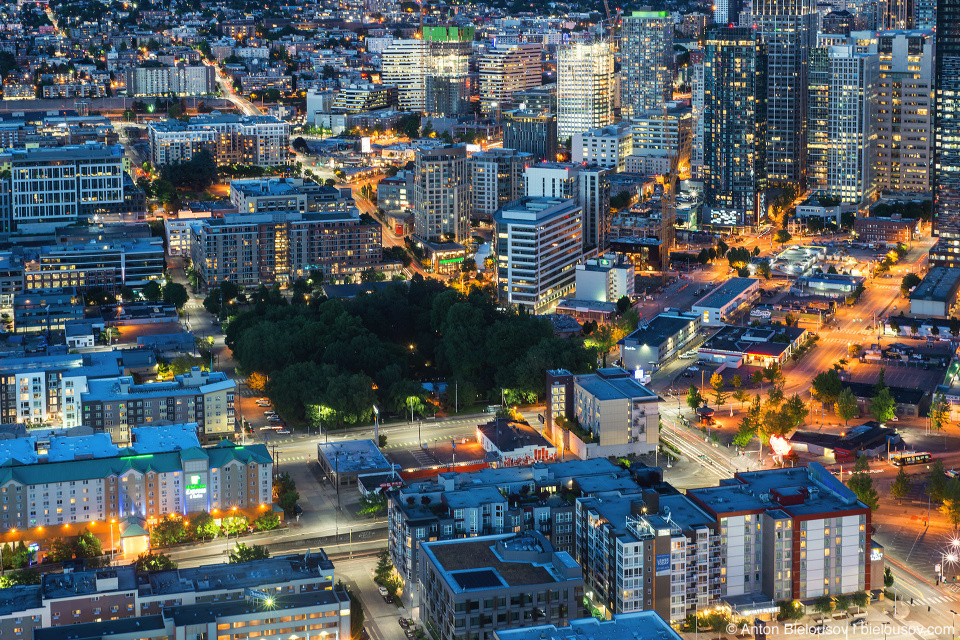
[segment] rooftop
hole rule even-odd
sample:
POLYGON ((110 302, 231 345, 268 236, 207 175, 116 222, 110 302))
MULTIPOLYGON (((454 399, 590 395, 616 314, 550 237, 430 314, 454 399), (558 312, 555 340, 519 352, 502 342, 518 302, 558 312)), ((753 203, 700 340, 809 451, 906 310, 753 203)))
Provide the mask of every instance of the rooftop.
POLYGON ((910 300, 922 300, 942 302, 948 301, 956 292, 960 284, 960 268, 935 267, 931 267, 921 282, 910 295, 910 300))
POLYGON ((601 400, 632 399, 658 399, 657 395, 631 377, 609 378, 594 374, 575 376, 575 383, 589 393, 601 400))
POLYGON ((504 418, 498 418, 478 427, 478 431, 492 443, 501 454, 508 454, 517 450, 532 446, 537 447, 553 448, 552 444, 545 439, 540 433, 529 424, 524 421, 516 421, 504 418))
POLYGON ((667 339, 696 323, 699 318, 699 314, 671 313, 661 313, 648 322, 623 338, 620 343, 628 343, 646 346, 658 346, 667 339))
MULTIPOLYGON (((168 615, 173 618, 175 625, 179 627, 190 625, 205 625, 221 619, 256 614, 263 615, 264 607, 263 603, 250 599, 228 602, 212 602, 174 607, 168 609, 168 615)), ((277 596, 274 600, 271 611, 280 611, 315 607, 349 602, 349 597, 345 592, 332 590, 320 590, 277 596)))
POLYGON ((380 472, 392 469, 392 466, 371 438, 358 440, 334 442, 330 443, 318 443, 318 453, 339 473, 380 472))
POLYGON ((772 326, 748 327, 727 325, 708 339, 699 350, 733 353, 747 353, 758 355, 776 356, 780 354, 805 334, 806 330, 798 327, 772 326), (782 336, 778 341, 773 340, 777 335, 782 336))
POLYGON ((693 309, 702 308, 722 308, 729 304, 737 298, 745 293, 752 287, 759 287, 759 279, 735 277, 726 281, 717 287, 703 298, 694 303, 693 309))
POLYGON ((124 634, 144 633, 144 637, 160 636, 165 627, 163 614, 151 615, 117 619, 100 622, 95 622, 49 627, 39 627, 34 630, 34 640, 101 640, 108 637, 124 634))
MULTIPOLYGON (((456 592, 484 589, 546 584, 564 581, 565 577, 552 565, 557 560, 565 571, 570 568, 570 562, 558 559, 550 543, 538 533, 518 535, 512 533, 467 539, 427 542, 421 543, 421 550, 446 577, 448 585, 456 592)), ((576 572, 579 579, 578 566, 576 572)))
POLYGON ((852 492, 819 463, 811 462, 807 466, 766 470, 736 474, 734 478, 724 481, 720 486, 688 490, 686 494, 696 501, 708 512, 720 517, 724 514, 738 512, 760 512, 779 509, 794 517, 847 511, 868 509, 852 492))
POLYGON ((554 625, 544 625, 506 629, 498 629, 494 631, 494 639, 499 640, 620 640, 631 638, 635 640, 680 640, 681 636, 661 617, 654 611, 641 611, 639 612, 614 614, 613 619, 601 621, 594 617, 582 618, 569 621, 569 626, 559 628, 554 625))

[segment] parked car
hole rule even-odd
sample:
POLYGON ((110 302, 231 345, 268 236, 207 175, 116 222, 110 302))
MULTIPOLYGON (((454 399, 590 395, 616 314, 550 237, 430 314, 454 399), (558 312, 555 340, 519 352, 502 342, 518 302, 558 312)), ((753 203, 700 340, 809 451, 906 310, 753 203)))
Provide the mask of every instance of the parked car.
POLYGON ((381 595, 386 596, 388 595, 388 591, 384 586, 380 585, 378 587, 378 591, 379 591, 381 595))
POLYGON ((271 416, 275 416, 276 414, 277 413, 273 410, 266 410, 268 411, 264 411, 264 416, 270 417, 271 416))
POLYGON ((279 434, 286 435, 291 434, 291 431, 290 431, 286 429, 281 429, 276 432, 279 434))

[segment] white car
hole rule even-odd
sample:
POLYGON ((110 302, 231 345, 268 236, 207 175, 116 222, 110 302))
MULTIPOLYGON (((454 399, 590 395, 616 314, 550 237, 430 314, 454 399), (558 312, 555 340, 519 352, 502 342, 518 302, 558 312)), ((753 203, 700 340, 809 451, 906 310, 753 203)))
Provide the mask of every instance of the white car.
POLYGON ((388 591, 384 586, 380 585, 378 588, 379 593, 383 596, 387 596, 389 592, 388 591))
POLYGON ((276 431, 278 432, 276 433, 286 435, 291 433, 292 432, 286 429, 280 429, 276 431))
POLYGON ((700 368, 696 366, 692 366, 687 368, 688 371, 696 372, 700 370, 700 368))

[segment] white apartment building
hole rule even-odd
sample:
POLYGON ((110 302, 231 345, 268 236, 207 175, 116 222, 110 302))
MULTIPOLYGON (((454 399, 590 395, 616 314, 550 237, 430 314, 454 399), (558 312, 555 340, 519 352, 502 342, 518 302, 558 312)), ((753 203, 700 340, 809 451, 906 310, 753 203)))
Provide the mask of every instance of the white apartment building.
POLYGON ((216 90, 215 70, 213 66, 201 64, 155 67, 132 67, 125 70, 127 96, 162 96, 172 94, 179 96, 199 96, 211 94, 216 90))
POLYGON ((0 167, 10 171, 10 199, 12 226, 14 230, 26 227, 36 231, 47 231, 90 217, 101 210, 118 208, 124 205, 124 177, 129 168, 129 161, 124 157, 122 146, 110 146, 94 143, 53 148, 10 149, 0 152, 0 167))
POLYGON ((622 20, 622 90, 621 105, 624 118, 631 118, 652 110, 659 110, 664 103, 672 99, 674 55, 673 46, 673 19, 668 11, 653 11, 646 8, 624 16, 622 20))
POLYGON ((621 297, 626 296, 632 299, 635 293, 635 270, 633 264, 626 261, 621 261, 616 254, 607 254, 600 258, 586 260, 576 266, 576 299, 581 300, 591 300, 601 302, 611 302, 616 303, 621 297))
POLYGON ((593 164, 619 172, 624 171, 627 157, 633 152, 633 138, 632 127, 630 123, 618 123, 572 135, 573 146, 572 153, 573 162, 578 163, 593 164))
POLYGON ((395 85, 398 90, 398 102, 401 110, 421 112, 425 109, 428 44, 421 39, 397 39, 385 48, 380 55, 381 59, 381 80, 384 84, 395 85))
POLYGON ((533 154, 507 149, 492 148, 471 155, 468 159, 472 199, 473 215, 489 218, 501 207, 524 195, 524 170, 535 161, 533 154))
POLYGON ((858 203, 871 200, 876 190, 874 177, 877 122, 877 100, 879 61, 878 55, 858 52, 854 45, 836 45, 829 48, 830 81, 828 106, 829 110, 827 129, 830 142, 827 159, 826 193, 846 203, 858 203))
POLYGON ((479 91, 482 110, 486 113, 499 113, 509 108, 514 93, 540 86, 542 77, 542 66, 541 62, 542 48, 539 43, 496 44, 478 58, 479 80, 479 91))
POLYGON ((586 591, 591 591, 594 604, 609 614, 653 609, 671 624, 683 621, 688 614, 720 604, 731 607, 735 615, 776 614, 780 600, 809 600, 825 595, 847 595, 879 586, 871 583, 870 509, 817 462, 807 466, 740 473, 720 486, 688 490, 685 495, 652 491, 623 495, 611 492, 576 500, 576 558, 582 566, 586 591))
POLYGON ((704 161, 704 134, 705 130, 703 117, 705 101, 704 88, 705 79, 704 74, 705 70, 702 51, 691 52, 690 60, 692 67, 692 121, 691 125, 692 133, 690 162, 691 170, 691 178, 696 179, 700 178, 704 161))
POLYGON ((625 161, 626 171, 648 174, 662 175, 670 171, 672 159, 676 157, 679 166, 690 162, 691 153, 692 123, 692 110, 685 108, 674 108, 655 113, 649 113, 632 119, 632 151, 625 161))
POLYGON ((563 139, 585 131, 612 124, 614 100, 614 60, 610 42, 598 41, 591 43, 573 43, 558 49, 557 72, 558 136, 563 139))
POLYGON ((421 239, 433 242, 466 242, 470 236, 470 184, 466 152, 466 148, 462 145, 429 150, 418 149, 415 160, 414 179, 414 220, 415 234, 421 239))
POLYGON ((586 165, 571 163, 545 162, 527 167, 524 173, 526 195, 533 197, 560 198, 573 198, 581 208, 583 239, 584 250, 595 248, 602 250, 606 245, 609 233, 610 187, 609 174, 612 170, 594 165, 586 165))
POLYGON ((571 198, 524 197, 505 206, 494 215, 495 228, 494 249, 496 256, 498 288, 501 302, 528 307, 533 312, 539 314, 545 312, 573 289, 575 282, 575 268, 582 255, 582 232, 581 207, 571 198))

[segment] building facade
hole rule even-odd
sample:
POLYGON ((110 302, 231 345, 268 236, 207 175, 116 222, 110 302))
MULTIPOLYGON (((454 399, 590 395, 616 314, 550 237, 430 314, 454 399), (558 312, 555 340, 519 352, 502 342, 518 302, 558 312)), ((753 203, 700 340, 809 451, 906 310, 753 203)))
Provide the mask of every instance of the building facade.
POLYGON ((614 100, 614 63, 612 47, 608 42, 602 40, 591 43, 575 43, 559 48, 557 60, 557 76, 558 80, 557 99, 558 105, 557 118, 559 138, 567 138, 581 132, 612 124, 614 100))
POLYGON ((192 262, 198 274, 200 286, 206 289, 212 288, 227 280, 241 286, 257 286, 261 284, 286 284, 317 270, 336 280, 354 280, 360 273, 382 263, 382 227, 374 221, 362 219, 356 210, 343 211, 281 212, 227 215, 221 218, 202 219, 190 226, 192 262))
POLYGON ((669 12, 644 9, 624 16, 622 20, 622 88, 621 106, 623 117, 629 118, 661 109, 664 104, 672 99, 674 63, 673 40, 674 24, 669 12))
POLYGON ((471 155, 468 159, 471 187, 473 215, 487 219, 492 219, 493 214, 504 205, 519 198, 524 195, 524 169, 535 161, 532 154, 506 148, 500 149, 492 148, 471 155))
POLYGON ((498 114, 513 107, 513 94, 540 86, 542 75, 542 46, 538 43, 516 43, 504 44, 496 44, 478 58, 479 84, 479 92, 482 112, 490 114, 498 114))
POLYGON ((264 166, 280 166, 288 163, 290 158, 289 124, 272 116, 253 116, 229 114, 210 114, 192 117, 186 122, 169 119, 151 123, 148 132, 151 162, 157 166, 188 161, 201 149, 209 151, 218 165, 245 164, 264 166))
POLYGON ((469 222, 471 213, 470 182, 465 146, 451 146, 437 149, 419 149, 416 154, 414 174, 414 206, 415 234, 422 239, 433 242, 440 241, 465 242, 470 236, 469 222))
POLYGON ((573 135, 572 161, 576 163, 592 164, 619 172, 624 171, 627 157, 633 152, 633 136, 631 123, 619 123, 596 129, 590 130, 573 135))
POLYGON ((81 394, 82 424, 110 434, 114 442, 130 442, 130 428, 164 421, 175 423, 196 422, 200 427, 200 438, 216 441, 233 434, 236 422, 235 407, 237 383, 221 372, 205 372, 195 367, 188 373, 176 376, 174 381, 138 384, 129 376, 88 380, 86 392, 81 394))
POLYGON ((503 148, 515 150, 531 154, 537 162, 556 160, 558 135, 557 124, 557 116, 553 113, 515 110, 502 113, 503 141, 503 148))
POLYGON ((521 305, 536 313, 542 313, 575 287, 575 267, 582 257, 582 208, 569 198, 525 197, 506 205, 494 215, 495 230, 494 252, 496 256, 498 290, 501 303, 521 305))
POLYGON ((940 237, 930 253, 930 263, 950 267, 960 266, 960 3, 953 0, 943 0, 937 3, 935 67, 936 89, 934 134, 933 209, 933 233, 940 237))
POLYGON ((765 193, 768 172, 766 168, 767 104, 766 50, 753 29, 740 27, 715 27, 708 28, 705 43, 704 82, 704 206, 710 210, 704 221, 714 225, 755 227, 766 210, 765 193))

